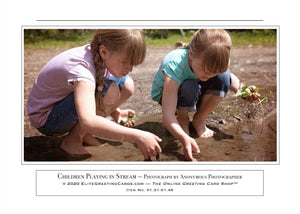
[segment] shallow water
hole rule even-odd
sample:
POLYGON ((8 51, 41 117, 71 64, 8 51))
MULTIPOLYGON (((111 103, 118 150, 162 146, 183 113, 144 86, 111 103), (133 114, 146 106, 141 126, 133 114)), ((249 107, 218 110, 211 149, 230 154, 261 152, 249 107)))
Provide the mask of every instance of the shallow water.
MULTIPOLYGON (((264 121, 264 126, 260 123, 258 124, 250 120, 238 122, 228 128, 221 127, 209 127, 217 133, 213 137, 207 138, 198 138, 191 127, 190 131, 192 137, 193 136, 198 144, 201 151, 199 154, 194 153, 194 157, 199 161, 277 161, 277 137, 276 114, 272 115, 264 121)), ((160 161, 180 161, 184 160, 181 144, 177 140, 172 137, 159 121, 161 121, 160 117, 152 117, 150 118, 145 118, 145 123, 140 124, 140 128, 150 131, 163 138, 163 142, 160 144, 163 151, 160 161)))
MULTIPOLYGON (((245 121, 237 122, 235 125, 228 128, 222 127, 209 127, 217 133, 213 137, 207 138, 198 138, 191 129, 191 135, 194 135, 195 139, 202 153, 198 154, 194 153, 194 157, 199 161, 205 161, 209 162, 214 161, 222 162, 235 161, 249 162, 256 161, 277 161, 277 139, 276 114, 266 119, 262 134, 260 132, 262 127, 261 124, 256 124, 250 121, 245 121)), ((161 116, 151 116, 153 117, 139 119, 135 128, 149 131, 157 135, 163 139, 160 145, 163 151, 158 160, 152 157, 152 161, 159 161, 163 162, 176 161, 185 161, 184 157, 182 147, 178 140, 174 139, 164 127, 161 121, 161 116)), ((68 157, 59 147, 62 137, 54 137, 36 136, 25 138, 24 146, 24 159, 27 161, 69 161, 68 157)), ((139 150, 133 143, 106 141, 98 139, 104 145, 86 147, 94 156, 81 161, 145 161, 139 150)))
POLYGON ((201 155, 194 155, 198 160, 207 161, 277 161, 277 141, 276 116, 274 115, 266 121, 262 131, 262 125, 251 122, 242 122, 235 125, 227 129, 221 130, 216 130, 217 134, 212 138, 205 139, 199 138, 197 140, 201 150, 201 155))

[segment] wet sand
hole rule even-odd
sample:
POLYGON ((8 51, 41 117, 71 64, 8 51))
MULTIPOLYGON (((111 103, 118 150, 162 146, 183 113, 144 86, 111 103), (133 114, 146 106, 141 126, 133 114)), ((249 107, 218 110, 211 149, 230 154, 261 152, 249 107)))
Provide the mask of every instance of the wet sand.
MULTIPOLYGON (((276 115, 274 114, 266 120, 261 134, 262 125, 260 124, 237 122, 236 126, 222 130, 214 127, 210 127, 217 133, 212 137, 208 138, 201 138, 194 136, 202 153, 198 154, 194 153, 194 157, 199 161, 228 161, 232 162, 239 161, 276 161, 276 137, 277 133, 276 122, 276 115)), ((26 161, 69 161, 69 158, 59 147, 62 137, 55 137, 35 136, 25 138, 24 147, 25 153, 24 157, 26 161)), ((137 147, 133 143, 108 141, 97 139, 103 144, 100 146, 92 146, 86 147, 88 151, 92 153, 93 156, 83 161, 144 161, 143 157, 137 147)), ((171 161, 185 161, 181 144, 169 134, 162 124, 159 118, 151 117, 153 118, 143 118, 144 122, 141 121, 135 128, 150 131, 162 138, 160 145, 163 151, 158 160, 152 157, 152 161, 168 162, 171 161)))

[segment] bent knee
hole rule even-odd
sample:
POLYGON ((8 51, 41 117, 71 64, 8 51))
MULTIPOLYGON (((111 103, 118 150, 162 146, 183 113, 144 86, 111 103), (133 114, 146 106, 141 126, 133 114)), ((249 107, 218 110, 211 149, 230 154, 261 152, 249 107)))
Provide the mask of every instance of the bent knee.
POLYGON ((134 91, 134 82, 131 77, 128 76, 126 79, 125 84, 124 82, 124 87, 122 89, 122 93, 127 93, 125 94, 129 97, 133 95, 134 91))
POLYGON ((180 86, 178 92, 178 97, 177 108, 183 110, 193 111, 196 110, 196 105, 201 94, 201 87, 196 81, 192 80, 185 80, 180 86))
POLYGON ((120 98, 120 91, 118 85, 117 86, 116 82, 112 82, 110 85, 110 86, 106 94, 103 98, 103 102, 106 104, 113 104, 118 102, 120 98))

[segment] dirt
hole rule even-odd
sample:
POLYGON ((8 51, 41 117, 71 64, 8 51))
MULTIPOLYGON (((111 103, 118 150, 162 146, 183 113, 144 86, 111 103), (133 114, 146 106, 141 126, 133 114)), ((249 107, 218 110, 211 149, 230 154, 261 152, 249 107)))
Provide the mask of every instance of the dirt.
MULTIPOLYGON (((199 161, 277 161, 277 93, 277 53, 276 46, 251 46, 247 47, 233 47, 232 51, 230 69, 242 82, 255 85, 260 88, 259 93, 266 98, 261 107, 258 102, 248 103, 236 97, 230 91, 227 96, 207 118, 207 125, 217 133, 214 137, 204 139, 194 136, 201 150, 200 154, 193 155, 199 161)), ((136 110, 136 128, 153 132, 162 138, 161 147, 163 151, 158 160, 153 159, 153 161, 184 161, 184 157, 181 144, 169 134, 162 124, 161 115, 161 107, 151 99, 150 94, 152 81, 163 57, 174 48, 167 47, 165 48, 148 48, 146 59, 142 65, 136 66, 130 76, 135 80, 135 94, 120 108, 130 108, 136 110)), ((24 161, 69 161, 68 157, 59 148, 62 137, 45 137, 34 128, 30 126, 26 108, 24 108, 24 161)), ((104 145, 97 147, 86 147, 94 156, 81 161, 143 161, 143 157, 137 147, 133 143, 108 141, 98 138, 104 145)), ((36 50, 24 50, 24 106, 26 107, 28 97, 35 78, 46 62, 54 56, 63 51, 63 49, 40 49, 36 50)))

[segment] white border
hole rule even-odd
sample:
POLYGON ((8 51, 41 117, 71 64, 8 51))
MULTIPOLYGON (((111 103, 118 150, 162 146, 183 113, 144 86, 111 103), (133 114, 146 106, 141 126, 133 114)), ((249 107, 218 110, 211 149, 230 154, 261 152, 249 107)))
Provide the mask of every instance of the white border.
MULTIPOLYGON (((2 118, 1 141, 2 145, 0 158, 1 172, 0 181, 1 189, 0 200, 1 214, 12 214, 21 212, 34 214, 71 213, 77 214, 86 213, 149 213, 193 213, 197 212, 214 213, 284 213, 288 210, 299 210, 298 205, 299 201, 298 192, 300 186, 298 177, 299 135, 299 107, 297 103, 297 96, 300 72, 297 72, 299 59, 299 30, 298 26, 299 14, 297 2, 271 2, 258 0, 248 1, 170 1, 154 0, 150 2, 133 0, 123 1, 93 1, 87 0, 83 2, 55 1, 48 2, 35 0, 22 1, 12 0, 3 0, 1 4, 0 20, 3 30, 0 35, 2 43, 0 57, 3 80, 0 85, 4 103, 1 107, 2 118), (265 172, 265 193, 263 197, 145 197, 43 197, 35 197, 35 171, 37 167, 44 169, 89 169, 110 169, 115 167, 108 165, 65 166, 39 166, 21 165, 21 155, 19 125, 21 115, 19 94, 21 90, 19 86, 21 61, 20 48, 20 25, 49 25, 54 23, 37 22, 38 19, 53 19, 51 18, 74 19, 165 19, 245 19, 263 19, 263 22, 224 22, 223 25, 280 25, 280 50, 280 89, 280 113, 280 157, 281 161, 280 165, 248 166, 243 165, 215 166, 195 165, 194 169, 252 169, 263 168, 265 172)), ((138 166, 119 165, 119 168, 126 169, 138 168, 138 166)), ((216 22, 201 22, 202 25, 214 25, 216 22)), ((171 165, 164 168, 171 169, 179 169, 180 167, 171 165)), ((98 23, 80 23, 75 24, 98 25, 98 23)), ((71 23, 64 22, 54 24, 67 25, 71 23)), ((151 169, 151 165, 144 165, 144 168, 151 169)), ((193 169, 192 165, 182 167, 193 169)), ((163 168, 156 165, 155 168, 163 168)))
MULTIPOLYGON (((179 166, 190 165, 194 166, 201 165, 280 165, 280 137, 279 139, 280 132, 279 126, 280 120, 279 116, 280 114, 279 88, 280 50, 280 26, 276 25, 209 25, 197 24, 200 22, 196 20, 190 22, 184 21, 151 21, 147 20, 133 21, 122 21, 109 21, 101 22, 96 25, 21 25, 22 44, 21 48, 22 58, 21 75, 22 91, 21 95, 22 109, 22 121, 21 125, 22 137, 21 146, 22 150, 21 159, 22 165, 115 165, 113 166, 122 165, 140 165, 144 166, 153 165, 155 166, 160 165, 172 165, 179 166), (98 29, 100 28, 111 28, 109 29, 126 28, 151 29, 188 29, 211 28, 236 29, 276 29, 277 35, 277 48, 276 52, 277 56, 277 110, 276 114, 277 118, 276 155, 276 161, 241 161, 223 162, 214 161, 184 162, 179 161, 173 162, 140 162, 130 161, 126 162, 110 161, 74 161, 70 162, 48 161, 24 161, 24 88, 24 30, 27 29, 98 29), (167 22, 167 24, 162 24, 162 22, 167 22)), ((72 24, 74 20, 64 21, 72 24)), ((48 21, 37 21, 40 22, 44 22, 48 23, 48 21)))

